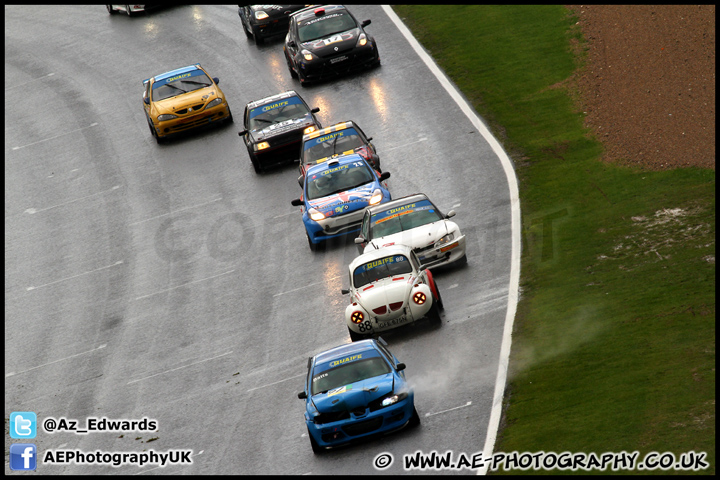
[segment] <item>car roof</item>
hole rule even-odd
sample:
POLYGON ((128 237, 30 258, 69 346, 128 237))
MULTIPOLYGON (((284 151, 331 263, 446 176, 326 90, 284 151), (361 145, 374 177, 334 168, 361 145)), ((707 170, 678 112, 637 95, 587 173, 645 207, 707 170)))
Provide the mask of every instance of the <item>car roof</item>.
POLYGON ((332 168, 354 162, 361 161, 367 165, 367 163, 360 154, 352 153, 351 154, 341 155, 335 156, 326 162, 321 163, 310 166, 306 172, 306 177, 310 176, 309 175, 317 173, 327 169, 332 168))
POLYGON ((392 200, 366 209, 372 214, 383 211, 410 203, 429 199, 425 194, 421 193, 418 193, 396 198, 392 200))
POLYGON ((315 355, 315 365, 332 361, 333 360, 360 353, 367 351, 378 351, 374 339, 368 339, 338 346, 315 355))
POLYGON ((356 124, 352 121, 348 120, 349 121, 340 122, 335 124, 315 131, 309 134, 303 135, 303 142, 334 132, 344 130, 350 128, 355 128, 356 124))
POLYGON ((284 92, 253 101, 247 104, 247 108, 250 109, 272 102, 279 100, 296 96, 302 99, 294 90, 290 90, 284 92))
POLYGON ((299 23, 305 20, 316 17, 315 10, 319 8, 323 8, 326 14, 331 11, 341 10, 348 10, 342 5, 313 5, 309 7, 298 11, 290 15, 290 17, 299 23))
POLYGON ((383 247, 378 249, 369 251, 357 257, 349 264, 349 269, 352 273, 359 265, 370 262, 379 258, 387 257, 393 255, 400 254, 410 258, 411 247, 401 244, 397 244, 389 246, 383 247))

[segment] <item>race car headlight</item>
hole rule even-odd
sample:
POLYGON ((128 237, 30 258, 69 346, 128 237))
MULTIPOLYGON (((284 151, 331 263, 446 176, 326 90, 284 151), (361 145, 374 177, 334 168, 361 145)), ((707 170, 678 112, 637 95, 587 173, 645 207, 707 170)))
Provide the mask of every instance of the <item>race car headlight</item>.
POLYGON ((309 208, 311 209, 308 209, 308 213, 311 219, 315 221, 319 221, 325 219, 325 215, 322 213, 313 208, 309 208))
POLYGON ((222 104, 223 100, 221 97, 218 97, 207 104, 205 108, 208 109, 216 106, 222 104))
POLYGON ((256 148, 258 151, 261 150, 268 148, 269 148, 269 143, 267 142, 262 142, 258 144, 257 144, 256 148))
POLYGON ((436 243, 437 245, 447 243, 453 240, 454 238, 454 233, 450 233, 440 238, 436 243))
POLYGON ((362 33, 360 35, 356 46, 365 46, 367 43, 368 42, 366 34, 362 33))
POLYGON ((402 392, 400 393, 394 394, 382 400, 381 404, 384 408, 385 407, 395 404, 403 400, 408 397, 408 393, 406 392, 402 392))
POLYGON ((351 321, 356 324, 361 324, 364 320, 364 316, 362 312, 360 311, 356 311, 351 314, 351 321))
POLYGON ((313 56, 310 51, 306 50, 308 49, 303 49, 301 52, 301 53, 306 61, 309 61, 313 60, 313 56))
POLYGON ((380 189, 376 189, 371 197, 369 201, 369 205, 373 205, 377 204, 381 202, 383 197, 382 191, 380 189))
POLYGON ((176 115, 172 114, 162 114, 157 117, 158 122, 159 121, 165 121, 173 119, 178 118, 176 115))
POLYGON ((255 13, 255 17, 257 20, 261 20, 265 19, 269 17, 267 13, 263 11, 258 11, 256 12, 255 13))
POLYGON ((317 130, 315 126, 310 126, 306 128, 303 131, 304 134, 309 134, 317 130))

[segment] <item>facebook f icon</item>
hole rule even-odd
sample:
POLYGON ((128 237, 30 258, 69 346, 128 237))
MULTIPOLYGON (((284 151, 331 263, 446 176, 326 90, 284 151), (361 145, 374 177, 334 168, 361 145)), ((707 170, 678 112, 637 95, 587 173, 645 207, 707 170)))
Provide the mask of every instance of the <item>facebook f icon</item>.
POLYGON ((10 416, 10 432, 11 438, 20 439, 31 439, 36 437, 36 426, 37 420, 35 412, 12 412, 10 416))
POLYGON ((37 457, 36 446, 33 444, 12 444, 10 447, 10 470, 35 470, 37 465, 37 457))

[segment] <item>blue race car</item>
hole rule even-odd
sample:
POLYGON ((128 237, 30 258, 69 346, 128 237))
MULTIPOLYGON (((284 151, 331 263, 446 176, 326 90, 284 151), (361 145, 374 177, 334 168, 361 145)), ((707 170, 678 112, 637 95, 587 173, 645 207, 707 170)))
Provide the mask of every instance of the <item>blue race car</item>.
POLYGON ((294 206, 304 206, 302 216, 310 249, 315 251, 320 243, 331 238, 358 232, 366 207, 377 205, 391 200, 391 195, 384 183, 390 176, 389 172, 380 173, 373 170, 364 158, 356 153, 334 157, 323 163, 308 167, 306 174, 298 179, 303 186, 303 196, 290 202, 294 206))
POLYGON ((313 452, 318 454, 330 447, 340 446, 368 436, 388 433, 406 426, 420 425, 420 419, 414 404, 414 392, 405 380, 404 365, 386 347, 386 342, 381 338, 360 341, 336 347, 309 358, 304 391, 298 393, 298 398, 306 400, 305 419, 313 452))

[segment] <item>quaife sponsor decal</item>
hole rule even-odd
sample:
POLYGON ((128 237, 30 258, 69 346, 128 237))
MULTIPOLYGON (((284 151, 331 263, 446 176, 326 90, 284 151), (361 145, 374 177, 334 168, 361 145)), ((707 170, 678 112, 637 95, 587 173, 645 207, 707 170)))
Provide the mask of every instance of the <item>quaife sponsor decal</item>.
POLYGON ((358 355, 351 356, 341 359, 330 362, 329 365, 331 368, 349 362, 358 360, 362 358, 362 354, 356 354, 358 355))

